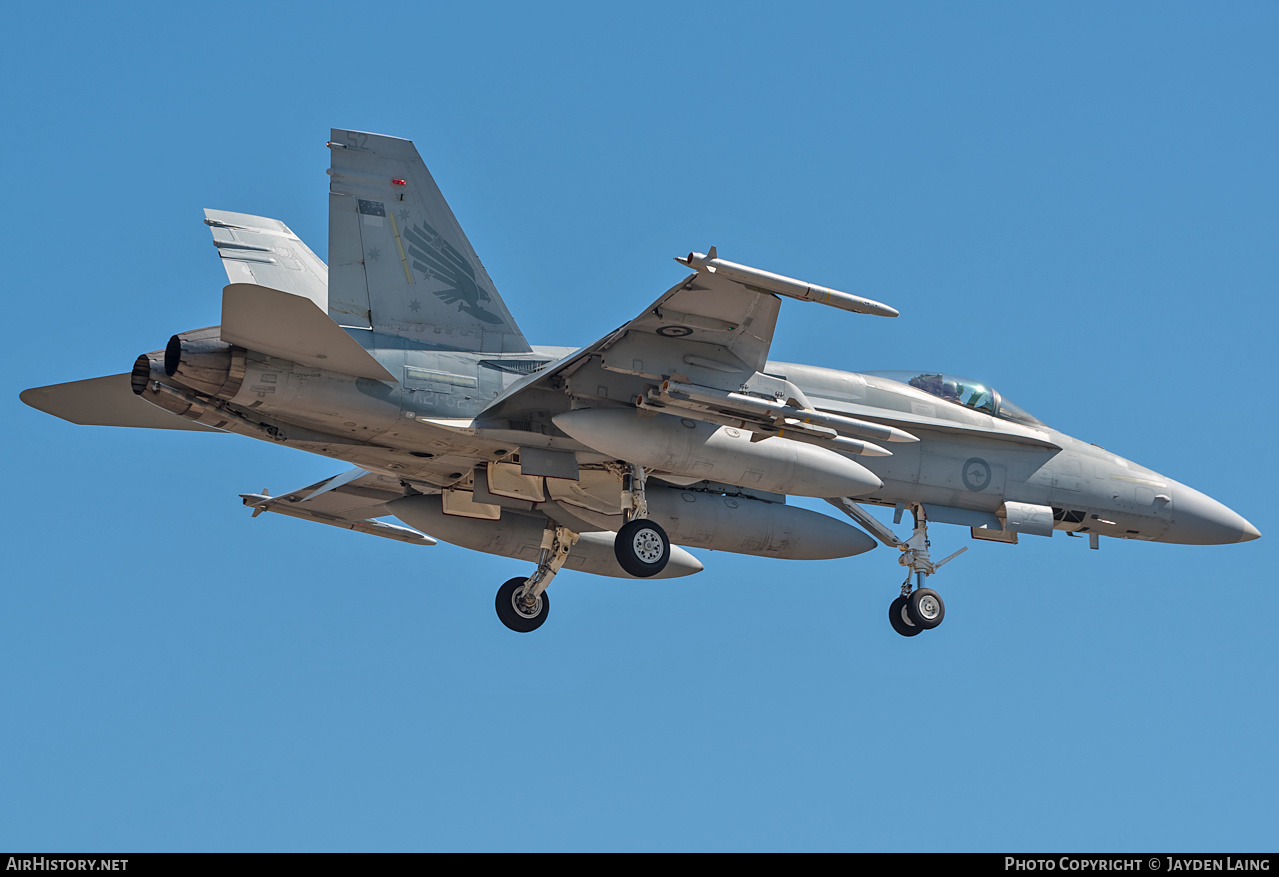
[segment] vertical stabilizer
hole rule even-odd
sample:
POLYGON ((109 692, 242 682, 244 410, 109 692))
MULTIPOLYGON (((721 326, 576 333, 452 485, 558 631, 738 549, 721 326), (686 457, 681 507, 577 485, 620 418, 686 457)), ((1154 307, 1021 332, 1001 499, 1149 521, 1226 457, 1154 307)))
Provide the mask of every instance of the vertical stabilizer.
POLYGON ((361 327, 451 349, 488 352, 528 352, 530 348, 411 141, 361 132, 332 129, 330 174, 329 315, 341 325, 361 327))

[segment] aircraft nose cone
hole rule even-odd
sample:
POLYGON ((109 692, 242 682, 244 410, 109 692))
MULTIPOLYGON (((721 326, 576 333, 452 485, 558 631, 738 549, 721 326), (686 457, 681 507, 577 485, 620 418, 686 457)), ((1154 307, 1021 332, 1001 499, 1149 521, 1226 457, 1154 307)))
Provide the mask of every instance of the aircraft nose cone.
POLYGON ((1230 544, 1258 539, 1261 535, 1257 528, 1241 516, 1223 504, 1200 492, 1183 486, 1178 486, 1173 495, 1172 526, 1167 534, 1166 541, 1182 544, 1230 544))

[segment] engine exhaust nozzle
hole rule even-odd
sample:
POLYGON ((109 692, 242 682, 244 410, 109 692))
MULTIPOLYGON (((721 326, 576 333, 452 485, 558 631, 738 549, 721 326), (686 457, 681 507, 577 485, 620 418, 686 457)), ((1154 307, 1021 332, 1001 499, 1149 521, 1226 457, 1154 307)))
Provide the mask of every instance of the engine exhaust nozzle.
POLYGON ((166 375, 186 387, 199 392, 225 399, 232 399, 241 387, 245 373, 245 351, 220 340, 215 329, 173 335, 166 346, 164 357, 164 370, 166 375))

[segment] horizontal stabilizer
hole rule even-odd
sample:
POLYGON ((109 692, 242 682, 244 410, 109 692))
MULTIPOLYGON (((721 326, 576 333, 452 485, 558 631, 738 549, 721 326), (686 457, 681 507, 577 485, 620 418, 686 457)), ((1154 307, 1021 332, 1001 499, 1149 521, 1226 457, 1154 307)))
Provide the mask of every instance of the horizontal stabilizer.
POLYGON ((412 544, 435 545, 437 540, 412 528, 377 520, 391 514, 385 507, 386 502, 401 498, 403 491, 397 479, 368 472, 357 468, 339 476, 275 497, 264 494, 241 494, 244 505, 254 509, 254 516, 266 511, 412 544))
POLYGON ((128 373, 28 389, 22 392, 19 398, 27 405, 75 424, 86 425, 220 432, 179 416, 150 403, 132 391, 128 373))
POLYGON ((297 295, 251 284, 233 283, 224 288, 221 325, 221 340, 252 350, 340 373, 394 383, 397 379, 312 301, 297 295))

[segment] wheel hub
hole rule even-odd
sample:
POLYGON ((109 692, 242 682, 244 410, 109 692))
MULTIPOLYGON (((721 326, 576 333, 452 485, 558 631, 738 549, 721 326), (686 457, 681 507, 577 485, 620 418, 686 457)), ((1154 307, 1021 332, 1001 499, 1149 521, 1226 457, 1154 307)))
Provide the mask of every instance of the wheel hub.
POLYGON ((650 529, 641 529, 635 535, 632 541, 634 552, 639 559, 646 563, 655 564, 661 559, 663 552, 662 542, 657 533, 650 529))
POLYGON ((940 606, 938 600, 934 597, 926 595, 919 600, 918 605, 919 614, 925 619, 930 620, 936 619, 940 612, 940 606))
POLYGON ((526 587, 520 587, 515 590, 512 595, 512 606, 517 613, 526 618, 532 619, 537 617, 542 612, 542 599, 540 594, 533 599, 531 607, 524 597, 526 591, 526 587))

